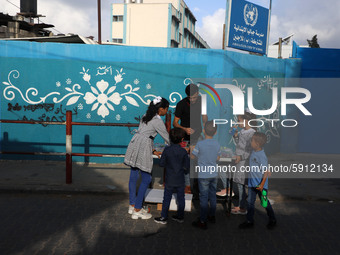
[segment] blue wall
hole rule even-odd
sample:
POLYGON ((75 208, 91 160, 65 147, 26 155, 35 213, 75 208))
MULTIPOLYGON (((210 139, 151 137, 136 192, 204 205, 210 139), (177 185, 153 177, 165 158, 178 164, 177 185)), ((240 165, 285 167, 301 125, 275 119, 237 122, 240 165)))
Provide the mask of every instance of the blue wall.
MULTIPOLYGON (((174 111, 175 104, 184 96, 185 85, 192 81, 203 81, 207 79, 227 79, 244 90, 250 86, 256 89, 256 97, 255 104, 258 108, 270 106, 271 94, 267 91, 270 86, 284 87, 284 78, 300 76, 300 60, 281 60, 221 50, 156 48, 95 45, 81 45, 25 42, 11 42, 1 41, 0 46, 1 119, 22 120, 41 120, 64 121, 66 110, 72 110, 74 121, 86 122, 101 122, 136 123, 136 119, 144 114, 150 100, 159 95, 171 101, 170 110, 174 111), (278 80, 275 85, 268 83, 268 78, 278 80), (258 83, 265 83, 262 88, 258 83)), ((65 152, 65 126, 52 126, 13 124, 1 124, 1 150, 26 151, 42 151, 65 152)), ((131 129, 118 127, 87 127, 75 126, 73 130, 73 152, 108 153, 124 154, 127 145, 132 137, 131 129)), ((217 108, 208 96, 208 118, 233 118, 231 109, 232 101, 230 93, 218 90, 223 102, 223 107, 217 108)), ((278 152, 285 144, 280 143, 281 135, 279 126, 274 130, 266 126, 261 131, 266 133, 271 138, 267 148, 268 153, 278 152)), ((221 126, 217 137, 222 145, 230 147, 234 146, 228 133, 229 127, 221 126)), ((122 159, 90 158, 90 162, 116 162, 122 159)), ((89 160, 81 157, 75 157, 74 160, 80 161, 89 160)), ((297 128, 286 132, 297 132, 297 128)))
POLYGON ((301 115, 301 124, 299 127, 299 137, 298 141, 299 147, 299 152, 324 153, 328 154, 333 153, 340 153, 340 145, 339 147, 340 135, 338 129, 340 122, 339 116, 340 102, 339 98, 340 92, 340 49, 303 48, 297 46, 294 57, 302 59, 301 70, 301 86, 309 89, 312 95, 312 99, 306 106, 312 114, 310 117, 301 115))

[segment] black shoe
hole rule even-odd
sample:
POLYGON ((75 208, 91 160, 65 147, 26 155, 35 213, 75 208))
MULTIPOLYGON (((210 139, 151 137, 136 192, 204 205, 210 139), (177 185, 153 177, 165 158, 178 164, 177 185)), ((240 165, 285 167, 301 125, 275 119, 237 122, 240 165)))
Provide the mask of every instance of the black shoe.
POLYGON ((248 229, 253 227, 254 226, 254 222, 250 222, 246 221, 242 223, 239 225, 240 230, 241 229, 248 229))
POLYGON ((177 215, 173 215, 175 216, 172 216, 172 220, 177 221, 175 222, 183 223, 184 222, 184 218, 182 217, 178 217, 177 215))
POLYGON ((267 225, 267 229, 273 229, 276 225, 277 221, 276 223, 276 220, 272 220, 270 221, 269 221, 267 225))
POLYGON ((208 221, 211 223, 215 224, 216 223, 216 219, 215 216, 208 216, 208 221))
POLYGON ((163 224, 167 224, 167 219, 162 217, 158 217, 154 218, 154 221, 157 223, 163 224))
POLYGON ((192 221, 192 226, 205 230, 207 229, 207 223, 205 222, 201 222, 199 218, 195 221, 193 223, 192 221))

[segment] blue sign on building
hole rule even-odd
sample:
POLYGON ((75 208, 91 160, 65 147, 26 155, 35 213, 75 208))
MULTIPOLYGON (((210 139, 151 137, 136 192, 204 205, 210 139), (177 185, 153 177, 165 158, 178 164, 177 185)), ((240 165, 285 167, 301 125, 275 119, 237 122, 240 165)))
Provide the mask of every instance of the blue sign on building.
POLYGON ((262 54, 266 54, 267 42, 267 38, 269 10, 265 8, 247 1, 241 0, 229 0, 229 14, 227 11, 227 21, 226 46, 238 49, 262 54))

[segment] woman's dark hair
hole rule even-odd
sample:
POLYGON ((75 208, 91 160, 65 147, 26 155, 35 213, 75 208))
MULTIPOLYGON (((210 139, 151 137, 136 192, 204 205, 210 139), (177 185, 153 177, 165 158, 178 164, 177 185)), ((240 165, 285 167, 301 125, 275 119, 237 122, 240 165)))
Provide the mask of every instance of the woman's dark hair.
POLYGON ((143 122, 146 124, 158 113, 159 108, 168 108, 169 106, 169 101, 164 98, 162 98, 160 102, 156 104, 154 104, 152 100, 150 104, 145 115, 143 116, 142 121, 143 122))
POLYGON ((199 90, 198 86, 192 83, 190 84, 186 87, 185 92, 187 96, 192 96, 198 92, 199 90))

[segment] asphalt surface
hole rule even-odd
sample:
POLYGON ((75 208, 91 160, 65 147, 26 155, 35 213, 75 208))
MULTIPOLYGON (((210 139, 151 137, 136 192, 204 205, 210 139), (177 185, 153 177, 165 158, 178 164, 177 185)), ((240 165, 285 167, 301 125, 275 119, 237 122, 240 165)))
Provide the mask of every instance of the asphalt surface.
MULTIPOLYGON (((243 215, 232 215, 227 218, 223 205, 217 204, 216 224, 209 224, 207 230, 195 229, 191 224, 198 216, 197 203, 193 212, 185 214, 185 222, 181 224, 170 220, 167 225, 156 224, 153 220, 132 220, 127 211, 128 200, 125 195, 78 194, 74 195, 30 194, 0 194, 0 201, 1 205, 0 218, 1 231, 0 236, 0 254, 145 254, 149 255, 154 254, 339 254, 339 233, 340 223, 338 217, 340 206, 338 202, 296 201, 276 202, 273 206, 276 214, 278 223, 275 229, 271 230, 266 229, 267 217, 263 209, 258 203, 255 215, 255 225, 253 229, 244 230, 238 229, 238 225, 245 220, 243 215)), ((153 205, 151 210, 155 217, 160 215, 153 205)))
MULTIPOLYGON (((122 165, 73 165, 73 184, 65 184, 65 164, 61 162, 37 161, 0 161, 0 227, 0 254, 149 254, 306 254, 339 254, 340 221, 338 216, 340 208, 340 179, 332 178, 307 178, 303 179, 289 178, 271 178, 269 186, 269 198, 271 199, 278 223, 275 229, 271 230, 266 229, 267 217, 258 200, 256 201, 255 224, 253 229, 241 230, 237 226, 245 220, 245 216, 237 215, 226 216, 226 206, 221 199, 217 205, 216 224, 208 224, 208 230, 195 229, 191 224, 199 214, 199 203, 194 199, 192 211, 185 214, 185 222, 181 224, 170 220, 167 225, 156 224, 153 220, 132 220, 128 212, 128 185, 129 169, 122 165)), ((275 155, 269 159, 277 164, 284 162, 296 162, 304 158, 311 158, 337 165, 340 159, 337 155, 275 155)), ((153 188, 159 188, 163 171, 155 166, 153 177, 153 188)), ((153 217, 158 217, 161 213, 156 210, 156 205, 149 204, 153 217)))

